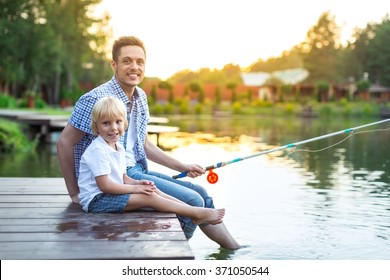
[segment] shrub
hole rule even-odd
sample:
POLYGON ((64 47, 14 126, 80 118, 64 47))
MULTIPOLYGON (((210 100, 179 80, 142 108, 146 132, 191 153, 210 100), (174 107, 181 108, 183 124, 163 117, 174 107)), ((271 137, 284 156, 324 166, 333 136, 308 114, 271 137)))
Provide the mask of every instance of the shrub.
POLYGON ((17 102, 15 98, 11 96, 4 94, 0 94, 0 108, 16 108, 17 106, 17 102))
POLYGON ((168 102, 165 106, 164 111, 164 113, 168 114, 172 114, 174 112, 174 108, 173 104, 169 103, 168 102))
POLYGON ((345 104, 343 107, 343 113, 344 117, 349 117, 351 115, 352 111, 351 106, 349 104, 345 104))
POLYGON ((36 142, 32 142, 28 140, 25 134, 23 133, 19 124, 8 120, 0 119, 0 148, 1 152, 11 152, 15 150, 29 149, 37 144, 36 142))
POLYGON ((35 102, 35 108, 41 109, 46 108, 46 102, 40 97, 36 97, 35 102))
POLYGON ((202 104, 199 103, 195 105, 195 112, 198 116, 199 115, 202 113, 202 104))
POLYGON ((332 111, 331 107, 327 105, 324 105, 320 107, 319 110, 319 114, 322 116, 328 117, 330 116, 332 111))
POLYGON ((374 110, 373 106, 372 106, 369 104, 364 104, 363 108, 362 109, 362 115, 367 116, 373 115, 374 114, 374 110))
POLYGON ((234 114, 238 114, 242 113, 242 106, 240 102, 234 102, 232 106, 232 110, 234 114))
POLYGON ((295 105, 292 103, 288 103, 284 106, 284 110, 286 114, 290 114, 289 115, 294 113, 295 109, 295 105))
POLYGON ((163 105, 159 104, 155 104, 152 109, 151 111, 155 114, 158 115, 162 114, 164 111, 164 109, 163 105))
POLYGON ((189 103, 184 101, 179 105, 179 112, 182 114, 187 114, 189 111, 189 103))

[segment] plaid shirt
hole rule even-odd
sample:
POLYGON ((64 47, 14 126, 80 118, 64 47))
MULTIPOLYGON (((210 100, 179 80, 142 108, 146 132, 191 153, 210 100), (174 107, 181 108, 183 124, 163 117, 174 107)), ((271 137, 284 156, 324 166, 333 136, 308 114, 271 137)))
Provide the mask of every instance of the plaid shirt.
MULTIPOLYGON (((69 120, 69 124, 78 129, 87 133, 74 147, 75 173, 78 178, 81 157, 85 150, 91 143, 95 136, 94 136, 90 127, 92 110, 95 103, 101 98, 107 96, 114 96, 120 99, 125 104, 128 109, 128 115, 130 112, 130 104, 132 104, 131 116, 135 121, 136 127, 134 132, 137 137, 134 149, 135 160, 143 166, 147 171, 147 161, 144 146, 147 133, 146 128, 150 118, 146 94, 141 88, 137 87, 135 89, 131 102, 120 86, 115 76, 111 80, 103 84, 80 97, 69 120)), ((124 137, 123 135, 120 140, 123 145, 124 137)))

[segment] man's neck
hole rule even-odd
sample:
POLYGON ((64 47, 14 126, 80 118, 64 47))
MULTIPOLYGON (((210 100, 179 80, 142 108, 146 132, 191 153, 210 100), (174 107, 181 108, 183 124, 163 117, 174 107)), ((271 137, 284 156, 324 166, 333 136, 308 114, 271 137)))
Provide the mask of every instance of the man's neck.
POLYGON ((130 100, 132 100, 133 94, 134 96, 135 88, 135 87, 128 87, 124 89, 123 89, 125 93, 129 99, 130 100))
POLYGON ((123 91, 129 99, 130 101, 132 98, 132 97, 136 91, 136 89, 135 91, 136 86, 129 86, 125 85, 118 81, 120 80, 116 79, 123 91))

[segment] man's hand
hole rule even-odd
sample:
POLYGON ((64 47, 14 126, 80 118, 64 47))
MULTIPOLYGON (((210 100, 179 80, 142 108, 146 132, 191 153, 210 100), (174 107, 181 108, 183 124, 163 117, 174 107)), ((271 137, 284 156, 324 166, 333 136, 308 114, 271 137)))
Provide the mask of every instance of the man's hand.
POLYGON ((73 203, 78 204, 79 204, 80 200, 79 201, 79 197, 77 193, 76 195, 70 196, 73 203))
POLYGON ((189 172, 187 174, 188 177, 194 178, 202 175, 205 174, 205 170, 200 165, 196 164, 187 164, 186 167, 185 171, 189 172))

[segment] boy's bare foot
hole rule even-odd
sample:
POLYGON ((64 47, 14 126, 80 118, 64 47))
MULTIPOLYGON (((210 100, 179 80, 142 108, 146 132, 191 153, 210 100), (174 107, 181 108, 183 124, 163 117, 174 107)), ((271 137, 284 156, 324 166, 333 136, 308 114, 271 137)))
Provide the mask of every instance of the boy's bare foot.
POLYGON ((213 224, 213 225, 217 224, 222 223, 224 215, 225 215, 225 210, 224 208, 220 209, 202 208, 204 209, 200 209, 199 214, 197 219, 192 219, 193 224, 213 224))

